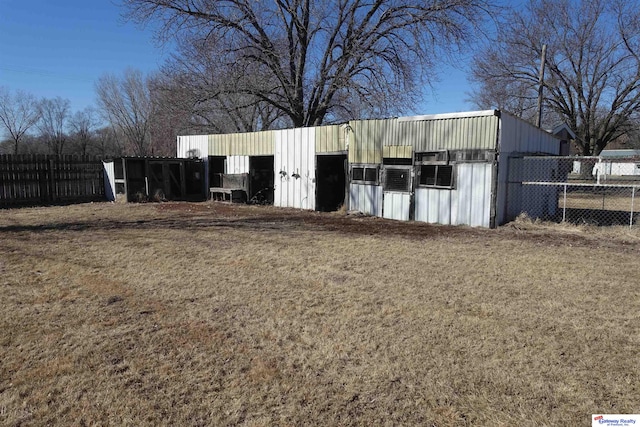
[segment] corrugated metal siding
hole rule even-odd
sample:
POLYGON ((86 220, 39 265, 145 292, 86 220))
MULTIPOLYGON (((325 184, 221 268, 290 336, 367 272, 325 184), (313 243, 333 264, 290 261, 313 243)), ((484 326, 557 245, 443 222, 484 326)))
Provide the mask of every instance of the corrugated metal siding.
POLYGON ((405 221, 409 221, 411 196, 409 193, 391 192, 384 192, 383 197, 383 217, 385 218, 405 221))
POLYGON ((248 156, 269 155, 274 155, 274 131, 262 131, 258 132, 237 133, 218 135, 208 135, 209 155, 216 155, 220 156, 225 155, 248 156))
POLYGON ((192 135, 188 136, 177 136, 177 158, 190 158, 195 157, 203 159, 207 158, 209 154, 208 135, 192 135))
POLYGON ((499 118, 493 115, 488 115, 477 117, 468 117, 428 120, 408 121, 399 122, 400 132, 400 141, 404 144, 413 146, 416 151, 456 150, 473 149, 495 149, 497 144, 497 134, 499 118))
POLYGON ((225 173, 234 174, 249 173, 249 156, 228 156, 225 162, 225 173))
POLYGON ((383 140, 386 135, 393 134, 395 122, 392 118, 387 120, 375 120, 353 121, 349 123, 351 130, 349 134, 349 162, 354 163, 382 163, 382 154, 383 140))
POLYGON ((274 131, 262 131, 260 132, 238 133, 229 135, 230 140, 229 155, 244 155, 248 156, 267 155, 274 155, 274 131))
POLYGON ((555 155, 560 154, 560 141, 551 134, 509 114, 502 112, 501 117, 501 126, 499 140, 499 159, 496 210, 496 224, 501 225, 515 217, 520 212, 524 195, 521 190, 521 184, 514 182, 509 183, 509 177, 513 177, 513 168, 517 166, 510 157, 511 153, 539 153, 555 155))
POLYGON ((413 156, 413 147, 409 145, 399 145, 395 146, 383 146, 383 158, 407 158, 411 159, 413 156))
POLYGON ((457 196, 457 214, 453 224, 458 225, 466 225, 486 227, 490 227, 491 185, 491 164, 484 163, 457 164, 456 186, 457 196))
POLYGON ((316 153, 329 153, 342 152, 347 150, 345 134, 346 130, 346 125, 332 125, 330 126, 321 126, 315 127, 315 147, 316 153))
POLYGON ((541 218, 545 219, 554 216, 558 208, 558 188, 554 186, 523 185, 509 187, 514 189, 519 193, 521 198, 519 202, 510 205, 509 220, 515 219, 520 213, 525 212, 531 219, 541 218))
POLYGON ((315 130, 311 128, 299 128, 287 130, 275 131, 275 145, 274 168, 275 177, 274 206, 287 207, 315 210, 315 130), (300 177, 295 178, 294 173, 300 177))
POLYGON ((501 113, 501 119, 500 144, 499 149, 501 153, 513 152, 526 153, 541 153, 555 155, 560 154, 560 140, 549 133, 507 113, 501 113))
POLYGON ((522 182, 533 181, 543 182, 558 181, 558 173, 563 167, 561 159, 546 158, 542 161, 540 157, 525 157, 523 158, 510 158, 508 171, 507 200, 506 212, 501 219, 505 222, 515 219, 520 213, 525 212, 532 218, 542 218, 553 216, 557 211, 558 188, 554 186, 521 185, 522 182))
POLYGON ((208 141, 209 155, 214 156, 226 156, 230 154, 229 143, 230 139, 228 135, 220 134, 215 134, 213 135, 208 135, 208 141))
POLYGON ((424 151, 478 149, 495 149, 497 145, 497 137, 499 118, 492 114, 483 114, 478 116, 439 118, 435 116, 425 119, 414 119, 410 118, 354 121, 349 123, 352 130, 349 143, 349 162, 354 163, 381 163, 383 157, 407 158, 412 156, 408 152, 410 146, 411 152, 424 151))
POLYGON ((115 193, 116 195, 115 186, 115 176, 114 163, 113 161, 103 162, 104 174, 105 196, 108 201, 115 201, 115 193))
POLYGON ((457 213, 457 195, 455 190, 448 190, 425 188, 417 188, 415 191, 415 220, 425 222, 439 224, 449 225, 455 222, 455 218, 457 213))
POLYGON ((350 184, 349 193, 349 209, 355 211, 374 216, 382 217, 382 205, 383 195, 382 186, 376 185, 350 184))
POLYGON ((491 180, 492 168, 490 163, 461 163, 456 166, 456 189, 452 190, 435 189, 419 187, 415 191, 415 220, 430 223, 490 227, 491 180))

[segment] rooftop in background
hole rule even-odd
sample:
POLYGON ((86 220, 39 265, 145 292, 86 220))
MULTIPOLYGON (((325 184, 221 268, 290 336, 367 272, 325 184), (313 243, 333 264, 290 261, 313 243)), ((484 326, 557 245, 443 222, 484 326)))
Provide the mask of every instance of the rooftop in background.
POLYGON ((609 150, 605 149, 600 153, 600 157, 607 158, 640 157, 640 149, 611 149, 609 150))

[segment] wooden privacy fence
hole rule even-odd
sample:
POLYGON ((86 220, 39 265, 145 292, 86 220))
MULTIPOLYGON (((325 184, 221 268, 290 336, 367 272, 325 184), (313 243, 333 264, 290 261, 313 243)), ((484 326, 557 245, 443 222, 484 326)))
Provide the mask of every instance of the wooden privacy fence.
POLYGON ((93 157, 30 155, 0 155, 0 208, 29 205, 99 201, 105 200, 104 171, 102 161, 93 157))

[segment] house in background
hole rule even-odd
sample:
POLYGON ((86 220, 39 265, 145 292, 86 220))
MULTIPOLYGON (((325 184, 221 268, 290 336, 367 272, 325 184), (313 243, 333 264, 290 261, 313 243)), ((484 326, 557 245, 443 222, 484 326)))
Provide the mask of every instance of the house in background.
POLYGON ((640 150, 634 149, 615 149, 605 150, 600 153, 598 161, 594 166, 593 175, 601 178, 605 180, 619 180, 627 177, 636 180, 640 175, 640 150))
MULTIPOLYGON (((481 111, 370 120, 353 120, 345 124, 236 134, 179 136, 177 140, 177 156, 181 158, 200 158, 205 162, 205 185, 212 192, 230 190, 220 186, 227 174, 246 176, 246 198, 251 200, 259 195, 276 206, 325 211, 337 210, 345 204, 348 210, 386 218, 442 224, 494 227, 514 219, 520 212, 523 197, 554 201, 540 210, 549 214, 555 207, 555 194, 528 194, 532 192, 555 192, 552 188, 523 188, 521 179, 509 169, 512 160, 532 155, 559 155, 562 146, 561 139, 514 116, 498 110, 481 111)), ((550 169, 539 173, 556 176, 559 171, 550 169)))

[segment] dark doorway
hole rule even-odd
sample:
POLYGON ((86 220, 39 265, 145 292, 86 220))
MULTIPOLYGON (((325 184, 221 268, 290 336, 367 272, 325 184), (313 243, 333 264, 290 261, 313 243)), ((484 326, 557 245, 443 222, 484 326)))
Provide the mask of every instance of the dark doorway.
POLYGON ((201 200, 206 197, 208 189, 205 189, 204 174, 204 167, 203 163, 185 162, 184 166, 185 168, 184 172, 185 176, 185 192, 186 190, 185 198, 188 200, 201 200))
POLYGON ((147 183, 145 165, 145 159, 140 158, 124 159, 124 168, 125 189, 127 196, 127 202, 138 202, 144 200, 147 195, 147 183))
POLYGON ((222 187, 222 176, 225 172, 225 156, 208 156, 209 176, 209 187, 222 187))
POLYGON ((182 175, 181 166, 186 162, 176 161, 170 161, 166 159, 160 160, 148 160, 148 197, 152 200, 156 201, 171 200, 185 200, 184 187, 185 181, 182 175))
POLYGON ((249 195, 248 199, 250 203, 261 204, 273 204, 274 198, 274 156, 251 156, 249 159, 249 195))
POLYGON ((318 155, 316 169, 316 209, 319 211, 329 212, 339 210, 345 201, 346 187, 346 169, 347 155, 318 155))
POLYGON ((148 165, 148 189, 149 193, 148 196, 153 200, 158 201, 165 200, 167 196, 167 190, 165 187, 165 180, 164 163, 160 161, 154 162, 149 160, 148 165))

